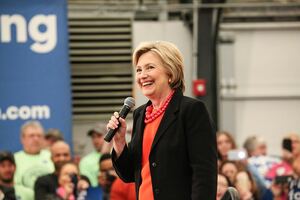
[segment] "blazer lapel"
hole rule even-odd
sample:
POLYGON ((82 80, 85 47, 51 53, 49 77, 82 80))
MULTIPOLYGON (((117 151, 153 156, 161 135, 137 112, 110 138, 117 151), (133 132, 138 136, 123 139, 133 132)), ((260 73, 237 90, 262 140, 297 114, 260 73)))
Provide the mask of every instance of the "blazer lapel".
POLYGON ((168 128, 177 117, 177 112, 179 109, 179 105, 182 94, 181 92, 177 90, 174 94, 174 95, 167 108, 161 121, 156 134, 154 138, 154 140, 151 147, 151 152, 152 150, 158 142, 160 138, 161 138, 168 128))
POLYGON ((148 103, 139 111, 141 112, 137 113, 136 120, 136 131, 134 132, 139 133, 136 136, 136 140, 135 145, 139 145, 137 147, 138 159, 138 163, 141 164, 142 152, 143 136, 145 125, 144 121, 145 115, 145 110, 148 104, 148 103))

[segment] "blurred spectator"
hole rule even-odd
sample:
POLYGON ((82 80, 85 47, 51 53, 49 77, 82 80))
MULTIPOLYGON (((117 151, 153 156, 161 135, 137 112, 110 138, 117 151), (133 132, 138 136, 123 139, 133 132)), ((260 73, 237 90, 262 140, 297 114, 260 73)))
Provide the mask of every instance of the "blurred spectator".
POLYGON ((224 175, 219 173, 218 175, 217 184, 217 195, 216 200, 221 200, 228 188, 232 186, 232 184, 227 176, 224 175))
POLYGON ((276 157, 266 155, 266 145, 264 141, 261 137, 253 136, 249 136, 245 141, 243 145, 247 152, 248 156, 247 162, 248 166, 247 167, 248 169, 254 177, 258 187, 262 194, 266 188, 270 186, 270 181, 266 178, 265 178, 268 171, 276 164, 280 163, 281 161, 282 160, 276 157))
POLYGON ((300 136, 296 133, 290 133, 289 135, 288 133, 288 138, 291 140, 292 144, 292 154, 293 158, 299 157, 300 155, 300 136))
POLYGON ((234 139, 230 133, 223 131, 218 131, 217 134, 217 145, 218 153, 220 157, 218 158, 222 161, 227 160, 228 152, 229 150, 236 149, 236 143, 234 139))
MULTIPOLYGON (((38 200, 45 199, 50 196, 56 194, 56 191, 59 185, 58 180, 58 172, 62 165, 67 162, 71 162, 72 159, 69 145, 66 142, 62 141, 57 141, 52 145, 50 149, 51 153, 51 158, 54 164, 55 168, 55 169, 54 173, 51 173, 40 177, 36 180, 34 189, 35 191, 35 200, 38 200)), ((84 182, 79 184, 90 184, 87 177, 82 176, 79 182, 84 182)))
POLYGON ((259 198, 259 192, 253 177, 247 169, 244 162, 238 161, 234 161, 226 160, 228 161, 224 161, 220 167, 220 173, 221 173, 228 177, 231 183, 233 183, 234 187, 236 187, 239 193, 241 200, 258 200, 259 198))
POLYGON ((109 154, 103 154, 100 159, 99 161, 99 165, 100 171, 98 178, 99 185, 100 185, 103 191, 103 200, 109 200, 110 198, 110 194, 111 188, 113 183, 117 177, 116 173, 113 167, 113 165, 111 159, 111 155, 109 154))
POLYGON ((80 164, 79 162, 80 173, 88 177, 90 181, 92 186, 95 187, 99 184, 97 178, 99 171, 99 163, 98 163, 101 156, 101 153, 106 152, 110 152, 110 148, 106 148, 108 144, 109 143, 104 144, 104 134, 107 132, 106 125, 102 124, 97 124, 94 128, 88 131, 87 136, 91 137, 94 149, 94 151, 90 153, 81 159, 80 164), (104 146, 106 147, 104 150, 103 147, 104 146))
POLYGON ((262 155, 266 156, 267 154, 267 146, 266 142, 263 137, 256 137, 257 139, 257 146, 259 154, 262 155))
POLYGON ((282 176, 276 176, 273 181, 271 186, 267 193, 264 195, 263 200, 296 200, 300 198, 300 156, 299 156, 294 159, 294 160, 292 164, 293 170, 293 172, 291 176, 286 175, 282 176))
POLYGON ((33 192, 32 190, 20 185, 15 185, 13 180, 14 178, 14 174, 16 169, 15 160, 13 154, 9 152, 3 151, 1 151, 0 154, 0 199, 9 200, 32 200, 33 198, 33 192))
POLYGON ((267 145, 265 140, 261 137, 256 136, 252 135, 254 136, 250 136, 247 138, 246 139, 243 145, 243 146, 247 151, 249 157, 254 156, 268 155, 267 154, 267 145))
POLYGON ((19 151, 20 152, 15 153, 15 159, 17 167, 14 179, 15 183, 19 185, 22 185, 28 188, 33 189, 35 181, 38 177, 45 174, 50 173, 54 171, 54 167, 52 162, 50 158, 50 153, 46 150, 42 150, 43 140, 44 134, 44 130, 41 124, 37 121, 27 121, 21 128, 21 142, 23 146, 23 150, 19 151))
POLYGON ((45 142, 44 147, 46 148, 50 148, 54 142, 55 143, 56 141, 63 140, 64 140, 63 136, 59 129, 55 129, 51 128, 53 129, 49 129, 46 134, 44 138, 45 138, 45 142))
POLYGON ((227 178, 228 177, 231 183, 234 183, 236 178, 237 173, 240 171, 239 167, 234 161, 230 161, 229 160, 222 162, 222 163, 220 167, 220 173, 224 174, 227 178))
POLYGON ((47 174, 36 179, 34 190, 35 190, 35 200, 38 200, 45 199, 47 195, 51 194, 55 194, 58 186, 58 170, 59 168, 62 164, 63 163, 67 161, 71 161, 71 154, 69 145, 66 142, 62 141, 57 141, 52 145, 50 149, 51 153, 51 159, 54 164, 55 168, 55 172, 53 173, 47 174))
POLYGON ((268 171, 266 174, 266 177, 269 181, 273 181, 276 176, 281 176, 288 175, 292 174, 293 169, 292 168, 292 163, 295 158, 299 155, 300 151, 300 143, 299 136, 295 134, 289 134, 287 137, 283 138, 282 143, 282 161, 278 163, 273 165, 268 171))
POLYGON ((299 179, 300 161, 300 140, 299 136, 295 133, 289 133, 282 141, 282 162, 275 165, 269 170, 266 176, 272 183, 269 192, 264 195, 264 200, 269 200, 273 199, 277 200, 294 199, 300 199, 300 183, 299 179), (289 177, 293 174, 294 178, 289 180, 289 177))
POLYGON ((99 183, 103 190, 103 200, 136 200, 135 185, 134 183, 124 183, 117 175, 113 167, 111 156, 110 154, 103 154, 100 159, 99 163, 101 172, 98 177, 99 183))
POLYGON ((236 178, 236 180, 234 184, 237 189, 239 193, 240 197, 241 200, 259 200, 259 192, 257 188, 256 184, 250 172, 244 169, 244 170, 241 171, 237 173, 236 178))
POLYGON ((290 179, 289 186, 289 190, 288 194, 289 200, 300 199, 300 155, 299 155, 294 159, 293 164, 293 177, 294 178, 290 179))
POLYGON ((66 200, 85 200, 87 193, 86 191, 89 186, 86 182, 80 182, 81 177, 79 175, 79 170, 76 164, 70 161, 62 164, 58 170, 58 180, 59 186, 56 191, 56 195, 60 197, 61 199, 66 200))

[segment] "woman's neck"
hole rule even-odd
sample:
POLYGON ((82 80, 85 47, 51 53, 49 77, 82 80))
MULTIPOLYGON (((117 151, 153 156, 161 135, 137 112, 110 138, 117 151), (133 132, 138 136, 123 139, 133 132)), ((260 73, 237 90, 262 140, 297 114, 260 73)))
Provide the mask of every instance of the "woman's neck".
POLYGON ((171 94, 172 90, 171 89, 167 92, 164 92, 161 96, 152 100, 151 100, 153 107, 154 110, 156 110, 160 108, 161 106, 162 108, 162 106, 167 99, 170 94, 171 94))

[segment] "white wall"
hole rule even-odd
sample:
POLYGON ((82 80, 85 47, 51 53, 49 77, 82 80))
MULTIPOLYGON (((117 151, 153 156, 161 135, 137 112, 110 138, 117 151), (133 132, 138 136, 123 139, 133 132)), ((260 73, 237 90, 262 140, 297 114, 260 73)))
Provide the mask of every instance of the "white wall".
POLYGON ((222 90, 223 98, 221 102, 221 113, 220 122, 221 128, 233 132, 239 145, 241 145, 247 136, 254 134, 263 136, 267 141, 270 154, 275 154, 280 155, 281 139, 288 132, 293 131, 300 134, 300 53, 300 25, 282 28, 280 24, 277 26, 270 26, 266 25, 267 26, 247 28, 227 27, 223 29, 223 35, 229 35, 233 40, 233 44, 221 44, 219 49, 220 59, 221 83, 230 84, 237 89, 222 90))
MULTIPOLYGON (((185 24, 181 21, 169 21, 157 22, 141 21, 133 22, 133 48, 137 47, 140 42, 144 41, 148 41, 165 40, 174 43, 179 49, 182 53, 184 57, 184 61, 185 67, 184 71, 186 87, 185 95, 190 96, 192 95, 192 90, 191 86, 192 82, 192 75, 194 71, 192 64, 192 36, 191 32, 185 24)), ((138 106, 147 102, 147 99, 143 96, 135 84, 135 93, 136 105, 138 106)))

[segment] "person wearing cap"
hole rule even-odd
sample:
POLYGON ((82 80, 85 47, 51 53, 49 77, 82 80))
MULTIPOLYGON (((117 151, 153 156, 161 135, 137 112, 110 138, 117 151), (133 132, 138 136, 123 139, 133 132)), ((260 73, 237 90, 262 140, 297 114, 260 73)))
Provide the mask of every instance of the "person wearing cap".
POLYGON ((44 131, 43 127, 40 122, 36 121, 26 121, 21 128, 21 142, 23 146, 23 150, 19 151, 14 154, 17 169, 14 178, 15 183, 31 189, 33 190, 36 179, 40 176, 50 173, 54 172, 54 166, 51 160, 50 156, 50 152, 47 150, 43 150, 43 143, 44 131))
POLYGON ((103 124, 97 124, 94 128, 90 129, 87 133, 87 136, 91 137, 92 142, 94 149, 95 150, 91 152, 82 158, 79 164, 80 172, 81 174, 86 176, 88 177, 90 181, 92 186, 95 187, 99 184, 97 178, 99 171, 99 166, 98 162, 100 158, 102 153, 109 152, 110 152, 110 145, 105 144, 107 146, 104 146, 104 140, 104 136, 107 131, 106 126, 103 124))
POLYGON ((0 199, 11 200, 17 200, 15 199, 22 200, 32 200, 33 198, 33 191, 20 185, 15 185, 13 180, 16 169, 16 166, 14 157, 12 153, 5 151, 0 151, 0 199))
POLYGON ((49 129, 45 135, 44 140, 45 138, 44 144, 44 148, 46 148, 46 149, 51 147, 56 141, 64 140, 63 135, 59 129, 56 129, 52 128, 50 129, 49 129))

